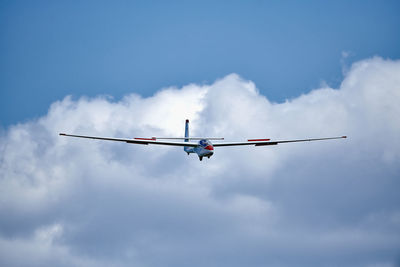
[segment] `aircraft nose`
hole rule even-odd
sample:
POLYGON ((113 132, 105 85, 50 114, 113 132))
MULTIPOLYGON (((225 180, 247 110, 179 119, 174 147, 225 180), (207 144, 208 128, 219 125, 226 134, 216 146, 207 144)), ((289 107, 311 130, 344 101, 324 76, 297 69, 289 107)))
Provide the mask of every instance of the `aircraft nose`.
POLYGON ((214 150, 212 145, 208 145, 204 148, 207 150, 213 151, 214 150))

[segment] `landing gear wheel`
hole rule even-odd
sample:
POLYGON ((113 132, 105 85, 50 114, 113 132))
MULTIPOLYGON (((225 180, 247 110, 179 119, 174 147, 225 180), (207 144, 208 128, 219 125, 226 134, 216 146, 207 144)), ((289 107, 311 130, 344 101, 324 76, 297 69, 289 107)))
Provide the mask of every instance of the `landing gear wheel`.
POLYGON ((199 160, 202 161, 203 157, 199 157, 199 160))

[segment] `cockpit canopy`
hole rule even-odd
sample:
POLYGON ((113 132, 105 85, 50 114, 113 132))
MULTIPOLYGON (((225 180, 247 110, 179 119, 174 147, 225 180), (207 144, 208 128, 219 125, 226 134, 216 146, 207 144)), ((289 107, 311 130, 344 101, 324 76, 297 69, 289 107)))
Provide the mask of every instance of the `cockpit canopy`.
POLYGON ((199 145, 204 148, 209 147, 207 146, 212 146, 212 144, 209 140, 205 139, 203 139, 199 141, 199 145))

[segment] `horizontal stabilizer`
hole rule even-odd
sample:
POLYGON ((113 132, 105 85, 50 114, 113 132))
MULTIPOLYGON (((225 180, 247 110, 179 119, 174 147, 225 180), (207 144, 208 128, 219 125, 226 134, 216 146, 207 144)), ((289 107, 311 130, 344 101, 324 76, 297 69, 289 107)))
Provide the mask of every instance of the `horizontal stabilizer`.
POLYGON ((224 138, 222 137, 153 137, 149 138, 135 138, 133 139, 140 140, 200 140, 204 139, 211 140, 224 140, 224 138))

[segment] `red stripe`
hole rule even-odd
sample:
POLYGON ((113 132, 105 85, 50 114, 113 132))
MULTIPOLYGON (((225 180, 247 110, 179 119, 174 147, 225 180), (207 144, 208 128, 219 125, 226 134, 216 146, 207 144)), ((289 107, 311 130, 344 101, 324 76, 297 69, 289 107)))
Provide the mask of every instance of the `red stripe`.
POLYGON ((251 142, 252 141, 270 141, 270 139, 248 139, 247 141, 251 142))
POLYGON ((156 138, 154 137, 152 138, 133 138, 136 140, 156 140, 156 138))

